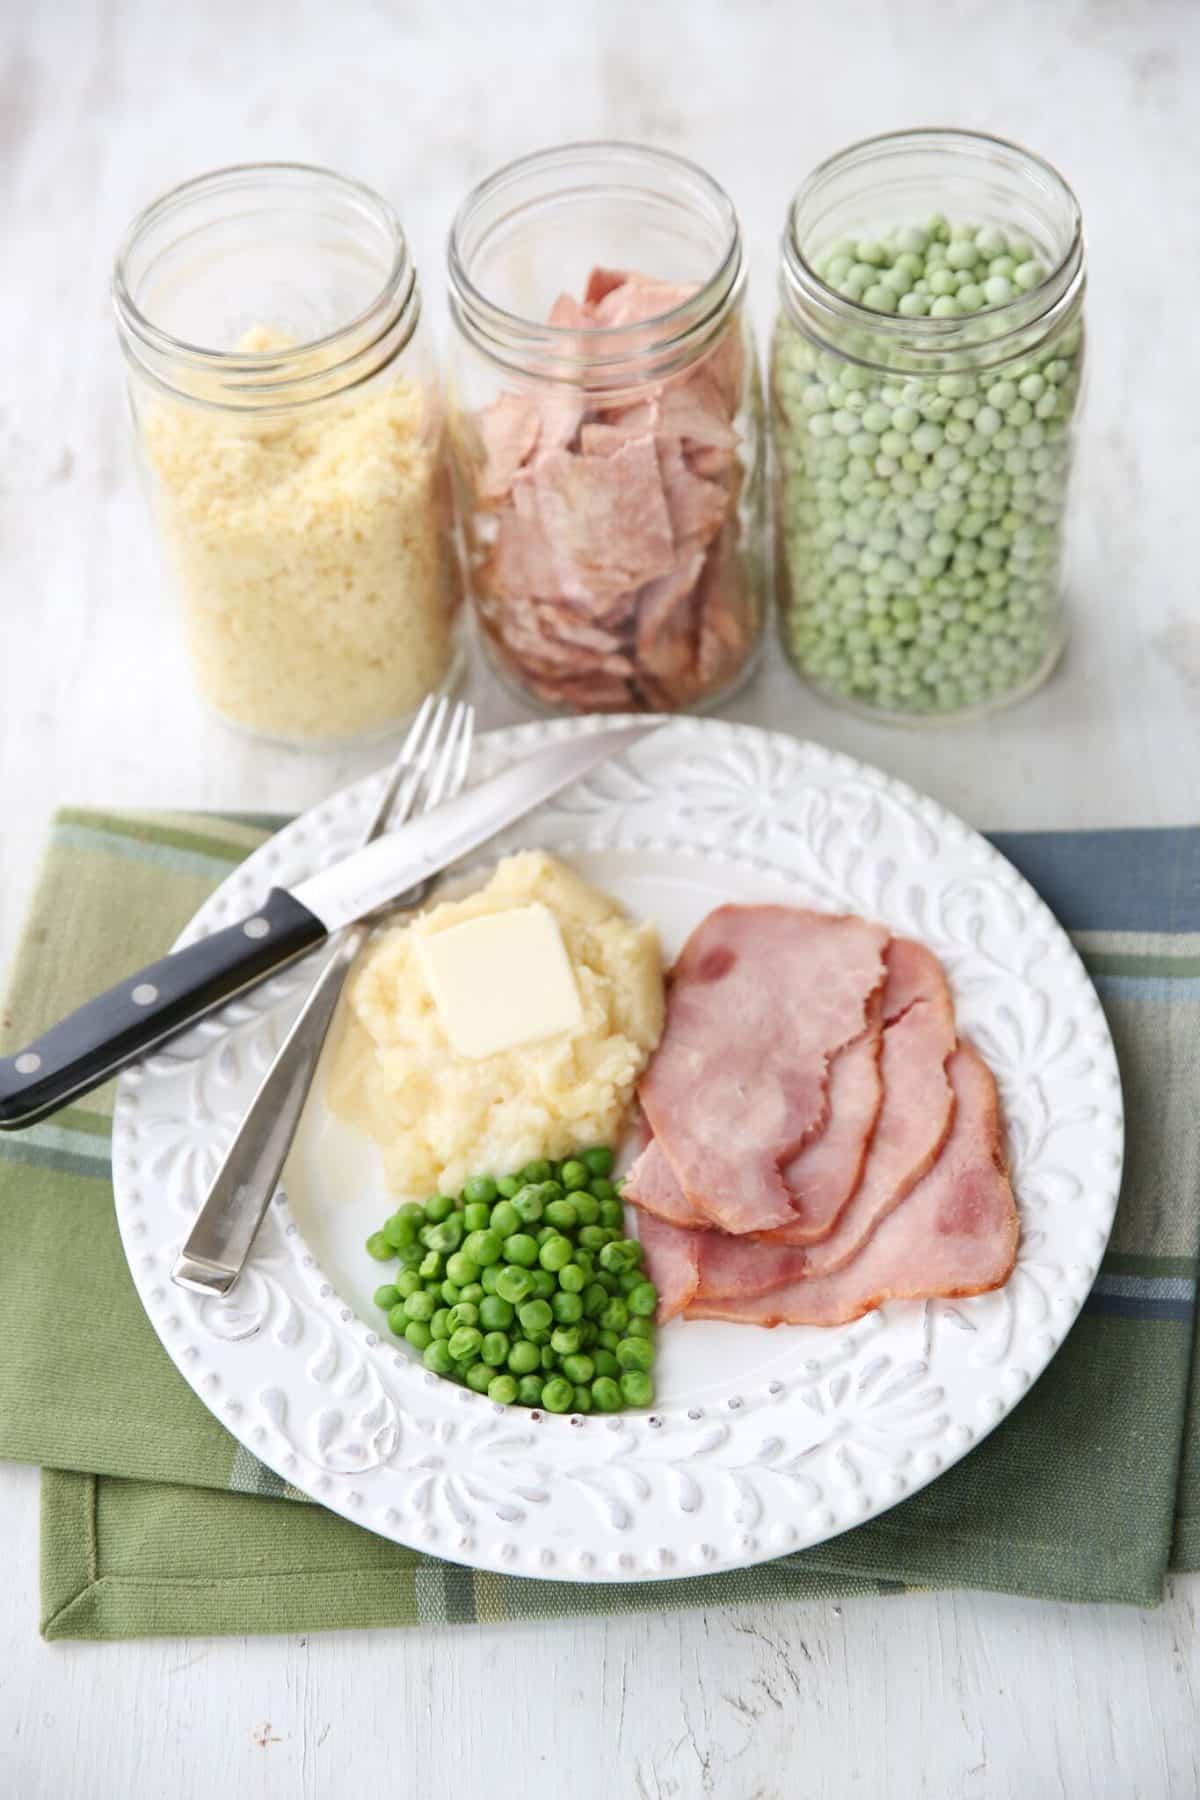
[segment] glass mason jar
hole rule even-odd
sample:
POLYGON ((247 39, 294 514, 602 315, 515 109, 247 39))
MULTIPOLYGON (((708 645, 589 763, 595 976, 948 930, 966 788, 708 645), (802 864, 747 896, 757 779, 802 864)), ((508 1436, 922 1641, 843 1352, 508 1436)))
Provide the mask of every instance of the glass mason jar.
POLYGON ((859 143, 819 167, 796 194, 785 231, 771 377, 781 627, 786 648, 799 671, 825 695, 872 716, 919 723, 975 716, 1027 695, 1047 677, 1064 647, 1064 617, 1059 582, 1066 492, 1083 361, 1084 246, 1078 204, 1062 178, 1043 160, 1002 140, 966 132, 922 129, 859 143))
POLYGON ((527 157, 494 174, 468 197, 454 222, 449 245, 450 306, 456 336, 448 370, 451 427, 470 585, 484 641, 496 669, 517 691, 550 709, 573 711, 680 710, 711 704, 729 693, 749 671, 760 641, 764 610, 764 429, 755 349, 744 315, 745 265, 737 216, 725 192, 703 171, 674 156, 631 144, 570 145, 527 157))
POLYGON ((333 744, 382 736, 405 721, 426 693, 450 685, 461 663, 456 624, 460 588, 442 403, 414 270, 400 225, 386 203, 366 187, 323 169, 281 164, 227 168, 186 183, 152 204, 132 225, 116 259, 114 300, 140 457, 162 550, 180 601, 198 693, 224 720, 256 735, 296 744, 333 744))

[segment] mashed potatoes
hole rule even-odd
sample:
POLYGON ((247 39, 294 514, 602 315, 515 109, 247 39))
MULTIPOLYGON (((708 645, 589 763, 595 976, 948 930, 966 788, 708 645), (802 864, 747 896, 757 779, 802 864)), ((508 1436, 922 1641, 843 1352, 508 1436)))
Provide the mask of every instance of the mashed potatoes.
POLYGON ((545 853, 523 853, 504 860, 487 886, 464 900, 442 904, 409 924, 383 932, 370 944, 350 982, 339 1039, 334 1048, 326 1093, 335 1112, 373 1137, 382 1149, 389 1184, 396 1194, 422 1197, 441 1189, 456 1193, 473 1173, 508 1174, 534 1158, 560 1158, 581 1144, 611 1142, 619 1131, 637 1079, 660 1036, 664 1017, 660 946, 653 926, 632 922, 617 903, 545 853), (421 971, 414 939, 482 915, 532 904, 542 902, 559 923, 582 1003, 582 1020, 577 1029, 476 1060, 459 1057, 449 1045, 421 971))

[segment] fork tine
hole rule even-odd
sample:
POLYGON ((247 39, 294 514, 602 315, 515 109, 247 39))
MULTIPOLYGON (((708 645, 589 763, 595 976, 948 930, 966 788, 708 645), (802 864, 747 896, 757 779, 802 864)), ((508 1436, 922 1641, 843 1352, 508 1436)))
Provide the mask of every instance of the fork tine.
POLYGON ((436 705, 435 697, 431 694, 425 698, 390 769, 381 795, 363 841, 368 842, 379 836, 392 816, 402 823, 407 818, 415 798, 417 763, 436 705), (401 799, 402 784, 405 790, 401 799))
POLYGON ((453 785, 461 759, 461 746, 465 736, 469 746, 473 722, 473 708, 461 703, 455 708, 447 737, 441 747, 436 767, 429 782, 424 801, 424 810, 428 811, 442 801, 449 791, 458 791, 453 785))

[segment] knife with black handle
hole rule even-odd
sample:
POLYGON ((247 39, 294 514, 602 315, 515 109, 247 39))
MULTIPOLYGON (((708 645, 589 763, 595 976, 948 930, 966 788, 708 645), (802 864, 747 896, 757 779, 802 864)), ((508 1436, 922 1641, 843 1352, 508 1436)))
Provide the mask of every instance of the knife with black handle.
POLYGON ((115 985, 0 1062, 0 1130, 21 1130, 94 1088, 163 1041, 323 943, 330 934, 373 913, 400 894, 439 873, 606 760, 630 748, 664 722, 594 730, 551 745, 292 888, 273 888, 254 915, 166 956, 115 985))

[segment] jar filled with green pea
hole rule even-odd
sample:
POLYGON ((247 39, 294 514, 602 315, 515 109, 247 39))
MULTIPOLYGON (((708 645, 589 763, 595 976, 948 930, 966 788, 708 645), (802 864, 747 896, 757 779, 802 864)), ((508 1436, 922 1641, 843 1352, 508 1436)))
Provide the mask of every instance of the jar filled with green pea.
POLYGON ((772 388, 781 620, 786 649, 799 671, 825 695, 869 714, 913 723, 975 716, 1027 695, 1046 678, 1062 651, 1065 633, 1060 573, 1066 495, 1083 362, 1084 245, 1078 204, 1064 180, 1042 159, 1002 140, 960 131, 921 130, 868 139, 825 163, 802 185, 791 207, 781 250, 781 307, 772 345, 772 388))

